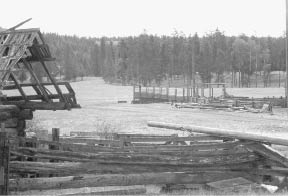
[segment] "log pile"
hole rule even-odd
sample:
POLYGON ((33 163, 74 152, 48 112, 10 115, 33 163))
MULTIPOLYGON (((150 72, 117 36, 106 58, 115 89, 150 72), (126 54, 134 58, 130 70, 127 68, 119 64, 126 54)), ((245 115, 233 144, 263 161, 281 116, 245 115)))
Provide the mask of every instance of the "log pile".
POLYGON ((212 110, 231 111, 240 111, 244 112, 261 113, 272 113, 272 105, 271 103, 266 101, 267 102, 244 101, 246 102, 238 101, 230 101, 226 100, 225 104, 222 99, 222 102, 213 101, 206 101, 210 103, 180 103, 182 104, 176 103, 172 105, 177 108, 182 108, 201 109, 212 110))
POLYGON ((9 188, 12 193, 28 193, 34 191, 52 190, 54 191, 74 188, 93 187, 130 186, 126 189, 112 190, 107 188, 106 192, 93 190, 93 194, 128 194, 129 190, 136 194, 144 194, 146 190, 130 187, 137 185, 165 185, 163 190, 179 190, 181 186, 188 190, 195 186, 207 189, 215 188, 220 184, 233 179, 249 182, 259 188, 262 183, 280 186, 278 176, 284 177, 288 176, 288 160, 280 154, 266 145, 273 143, 288 146, 288 141, 257 137, 232 132, 228 133, 222 130, 162 123, 149 122, 149 126, 189 131, 194 133, 186 137, 180 137, 176 134, 171 135, 137 134, 114 134, 112 139, 99 138, 98 134, 76 132, 69 137, 59 137, 59 131, 53 131, 54 141, 45 140, 36 138, 10 137, 10 171, 9 188), (40 145, 46 145, 50 148, 35 148, 40 145), (27 145, 13 145, 19 143, 27 145))
POLYGON ((24 130, 26 127, 26 121, 24 120, 30 120, 33 118, 33 114, 32 110, 28 109, 19 109, 17 106, 13 105, 0 105, 0 122, 2 123, 1 128, 3 132, 7 132, 9 134, 7 135, 16 136, 24 136, 25 134, 24 130))

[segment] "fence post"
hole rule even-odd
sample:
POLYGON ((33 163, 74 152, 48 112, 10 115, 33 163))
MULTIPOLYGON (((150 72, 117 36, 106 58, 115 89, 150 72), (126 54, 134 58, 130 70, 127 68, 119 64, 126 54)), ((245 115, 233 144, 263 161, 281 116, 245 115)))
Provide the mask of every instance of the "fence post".
POLYGON ((224 83, 222 87, 223 98, 225 98, 227 93, 226 92, 226 87, 224 83))
POLYGON ((133 86, 133 103, 135 100, 135 92, 136 88, 134 84, 133 86))
POLYGON ((213 88, 211 88, 211 96, 212 94, 211 98, 215 97, 214 96, 213 93, 214 95, 213 88))
POLYGON ((208 85, 209 89, 209 98, 211 98, 212 91, 211 90, 211 85, 208 85))
MULTIPOLYGON (((52 128, 52 141, 59 142, 60 138, 59 140, 60 130, 59 128, 52 128)), ((59 146, 51 145, 50 148, 52 150, 59 150, 59 146)))
POLYGON ((142 96, 141 98, 142 95, 141 94, 141 85, 139 85, 139 100, 141 101, 142 96))
POLYGON ((203 99, 204 95, 204 85, 202 85, 201 88, 201 96, 203 99))
POLYGON ((177 88, 175 88, 175 102, 177 102, 177 88))
POLYGON ((6 123, 1 123, 0 142, 0 195, 8 195, 9 189, 9 161, 10 157, 9 147, 9 143, 8 139, 7 134, 6 132, 2 132, 2 124, 6 125, 4 124, 6 123))
POLYGON ((169 101, 169 88, 167 86, 166 91, 167 100, 169 101))

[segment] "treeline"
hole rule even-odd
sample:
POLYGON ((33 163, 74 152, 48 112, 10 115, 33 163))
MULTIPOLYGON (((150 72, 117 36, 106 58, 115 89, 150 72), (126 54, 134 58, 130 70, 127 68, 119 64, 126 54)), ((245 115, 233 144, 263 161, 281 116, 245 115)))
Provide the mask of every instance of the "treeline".
MULTIPOLYGON (((72 80, 78 77, 91 76, 101 76, 108 82, 120 82, 123 84, 139 83, 138 84, 148 85, 152 82, 159 84, 163 81, 170 82, 176 77, 189 81, 193 73, 204 82, 211 82, 213 77, 213 82, 225 82, 225 75, 230 74, 232 82, 240 86, 250 86, 251 81, 250 77, 257 72, 263 77, 264 85, 268 82, 270 71, 285 71, 285 37, 280 37, 276 38, 272 37, 249 37, 245 35, 235 36, 227 36, 222 32, 217 30, 200 37, 196 33, 192 36, 187 36, 176 31, 170 36, 165 36, 149 35, 145 32, 138 36, 106 38, 108 37, 96 38, 80 38, 76 36, 65 36, 52 33, 48 33, 44 34, 47 43, 49 44, 52 54, 57 60, 49 66, 52 74, 57 77, 68 80, 72 80)), ((43 70, 36 70, 37 74, 44 77, 43 70)))

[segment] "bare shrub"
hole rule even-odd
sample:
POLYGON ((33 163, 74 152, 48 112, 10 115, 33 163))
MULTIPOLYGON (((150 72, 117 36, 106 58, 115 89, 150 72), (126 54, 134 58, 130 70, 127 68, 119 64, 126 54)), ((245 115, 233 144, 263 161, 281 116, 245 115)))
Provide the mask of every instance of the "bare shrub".
POLYGON ((118 124, 114 124, 110 122, 102 121, 101 122, 97 122, 95 125, 95 130, 96 128, 97 135, 99 135, 99 137, 107 139, 113 139, 114 134, 118 132, 119 128, 120 127, 116 125, 118 124))

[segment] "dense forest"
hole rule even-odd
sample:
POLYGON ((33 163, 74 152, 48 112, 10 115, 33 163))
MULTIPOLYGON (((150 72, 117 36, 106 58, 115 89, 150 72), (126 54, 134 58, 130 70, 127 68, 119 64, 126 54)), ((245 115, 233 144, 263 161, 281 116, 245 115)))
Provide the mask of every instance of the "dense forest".
MULTIPOLYGON (((269 74, 273 71, 285 71, 285 37, 280 37, 276 38, 272 37, 250 37, 245 35, 235 36, 227 36, 218 29, 201 37, 196 34, 191 36, 187 36, 180 32, 174 31, 171 36, 165 36, 149 35, 145 31, 139 36, 103 38, 86 38, 74 36, 65 36, 52 33, 44 33, 45 38, 50 47, 52 54, 58 60, 50 65, 50 70, 55 75, 68 80, 72 80, 79 77, 90 76, 102 76, 108 82, 116 82, 124 84, 136 84, 148 85, 152 83, 159 84, 163 81, 170 83, 173 79, 181 77, 185 82, 190 81, 193 72, 201 82, 222 82, 226 82, 224 75, 230 75, 232 83, 237 82, 236 86, 250 86, 251 81, 251 76, 257 72, 262 78, 265 86, 269 86, 269 74)), ((35 70, 41 75, 42 70, 35 70)))
POLYGON ((124 84, 139 83, 144 85, 148 85, 152 82, 159 84, 164 80, 169 81, 176 77, 186 78, 190 79, 193 72, 200 78, 202 82, 210 82, 213 76, 215 82, 225 82, 224 74, 231 73, 232 79, 240 81, 238 86, 250 86, 250 76, 256 72, 262 73, 263 80, 268 84, 270 71, 285 71, 285 41, 284 37, 275 38, 271 37, 249 37, 245 35, 235 36, 227 36, 222 32, 217 30, 200 37, 196 34, 192 36, 187 36, 176 31, 170 36, 162 36, 150 35, 145 32, 138 36, 110 38, 81 38, 74 36, 62 36, 55 34, 45 34, 45 38, 50 45, 53 55, 58 59, 57 64, 61 69, 61 73, 66 79, 70 80, 77 77, 90 76, 101 76, 108 82, 120 82, 124 84))

